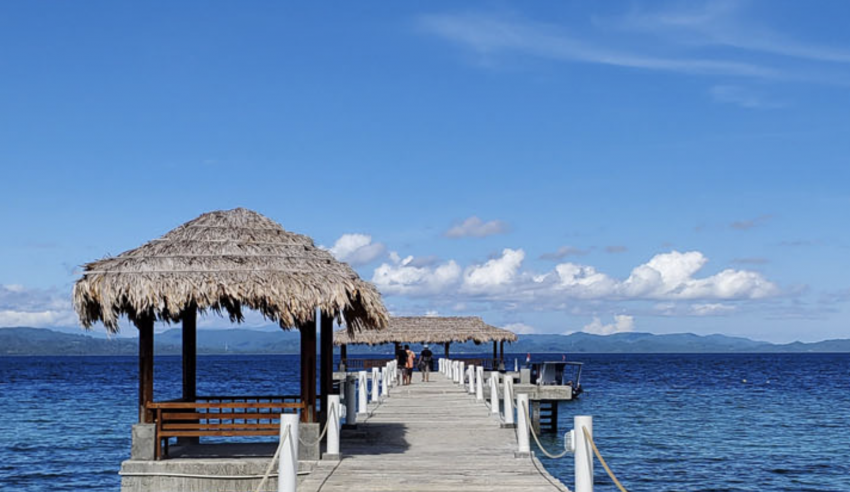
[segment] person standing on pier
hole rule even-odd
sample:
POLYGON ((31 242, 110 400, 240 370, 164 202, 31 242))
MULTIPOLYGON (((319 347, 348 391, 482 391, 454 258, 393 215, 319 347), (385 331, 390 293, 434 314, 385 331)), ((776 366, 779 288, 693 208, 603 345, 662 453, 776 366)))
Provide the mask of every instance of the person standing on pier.
POLYGON ((410 350, 410 346, 405 344, 404 349, 406 355, 405 364, 405 380, 404 384, 407 385, 411 384, 412 380, 412 374, 415 360, 416 356, 414 352, 410 350))
POLYGON ((406 367, 407 361, 407 350, 399 345, 397 351, 395 355, 397 362, 397 366, 398 380, 402 385, 406 385, 406 378, 407 371, 406 367))
POLYGON ((422 382, 429 382, 429 377, 431 369, 432 360, 433 354, 429 349, 428 345, 425 345, 420 355, 418 366, 420 371, 422 374, 422 382))

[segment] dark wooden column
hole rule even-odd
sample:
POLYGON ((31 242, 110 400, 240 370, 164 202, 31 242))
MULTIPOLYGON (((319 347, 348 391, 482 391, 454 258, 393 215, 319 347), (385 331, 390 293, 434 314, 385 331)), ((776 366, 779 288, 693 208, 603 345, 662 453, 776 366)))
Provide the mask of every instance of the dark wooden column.
POLYGON ((153 414, 146 410, 146 404, 153 401, 154 354, 154 345, 153 341, 154 333, 154 318, 151 316, 143 316, 135 320, 139 333, 139 423, 153 423, 153 414))
POLYGON ((444 354, 445 358, 449 359, 449 352, 450 342, 446 342, 444 345, 444 354))
MULTIPOLYGON (((197 308, 193 305, 189 305, 183 312, 181 316, 182 330, 182 400, 187 401, 195 402, 197 394, 197 381, 196 377, 197 357, 197 332, 196 328, 197 314, 197 308)), ((177 442, 187 444, 196 444, 200 441, 198 437, 179 437, 177 442)), ((191 421, 186 423, 196 424, 200 421, 191 421)))
POLYGON ((197 334, 196 330, 197 312, 195 306, 189 306, 182 314, 182 381, 183 387, 182 398, 186 401, 195 401, 197 394, 196 390, 197 386, 196 374, 197 360, 197 334))
POLYGON ((344 344, 340 346, 340 358, 341 364, 345 366, 347 368, 348 365, 347 360, 347 346, 348 345, 344 344))
POLYGON ((316 422, 316 342, 317 322, 314 320, 299 326, 300 336, 301 368, 301 400, 306 403, 306 407, 301 415, 301 422, 316 422))
POLYGON ((333 317, 322 312, 321 319, 321 329, 320 350, 321 354, 320 371, 320 422, 323 426, 327 418, 328 396, 332 392, 333 384, 333 317))
POLYGON ((505 344, 504 340, 502 340, 499 345, 500 349, 500 360, 503 364, 504 360, 504 344, 505 344))
MULTIPOLYGON (((497 347, 497 343, 494 339, 493 344, 493 358, 494 364, 498 358, 497 347)), ((494 370, 495 370, 495 366, 494 365, 494 370)))

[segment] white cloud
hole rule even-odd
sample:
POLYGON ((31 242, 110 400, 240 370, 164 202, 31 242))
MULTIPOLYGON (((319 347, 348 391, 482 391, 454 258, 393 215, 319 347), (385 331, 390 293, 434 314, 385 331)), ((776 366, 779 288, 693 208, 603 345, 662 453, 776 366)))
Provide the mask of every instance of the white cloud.
POLYGON ((415 296, 433 294, 437 294, 460 282, 461 268, 452 260, 438 265, 420 266, 414 266, 415 260, 413 256, 409 256, 403 259, 394 251, 390 253, 390 263, 384 263, 375 269, 372 280, 382 293, 415 296))
POLYGON ((77 325, 78 321, 71 304, 70 292, 64 293, 54 289, 31 289, 14 283, 13 285, 0 285, 0 327, 26 326, 31 327, 68 327, 77 325))
POLYGON ((743 61, 692 57, 671 57, 663 55, 641 54, 628 48, 608 48, 599 43, 574 37, 557 26, 514 19, 501 18, 483 14, 471 14, 453 15, 425 15, 419 20, 423 28, 433 34, 468 47, 484 55, 490 55, 507 52, 516 52, 538 57, 563 61, 591 63, 614 66, 683 73, 726 75, 757 77, 774 77, 778 75, 774 69, 743 61))
POLYGON ((634 331, 635 324, 633 316, 625 315, 614 315, 614 322, 610 324, 603 324, 599 317, 594 317, 592 322, 584 326, 582 331, 588 333, 600 335, 608 335, 616 333, 630 332, 634 331))
POLYGON ((750 89, 733 85, 716 85, 710 88, 709 93, 714 101, 718 103, 729 104, 735 105, 747 109, 777 109, 786 106, 782 103, 768 99, 750 89))
POLYGON ((439 312, 436 310, 427 310, 425 314, 426 317, 437 317, 439 316, 439 312))
POLYGON ((472 292, 478 292, 492 290, 501 287, 509 286, 517 276, 517 273, 524 259, 526 253, 521 249, 516 250, 505 248, 500 257, 492 259, 481 265, 476 265, 468 267, 464 274, 463 285, 463 289, 472 292))
POLYGON ((634 298, 677 300, 716 299, 761 299, 778 294, 779 289, 757 272, 727 269, 709 277, 692 278, 708 261, 702 253, 695 251, 683 253, 673 251, 669 253, 656 255, 648 263, 636 267, 628 278, 619 285, 619 289, 625 297, 634 298))
POLYGON ((484 237, 504 233, 508 231, 508 227, 505 222, 498 220, 494 220, 485 222, 476 216, 472 216, 447 230, 444 235, 450 238, 475 237, 484 237))
POLYGON ((588 303, 637 302, 656 301, 667 307, 653 311, 683 315, 720 315, 729 313, 728 302, 766 299, 780 294, 780 288, 759 273, 747 270, 726 269, 712 275, 698 276, 709 261, 700 251, 662 253, 635 267, 625 279, 613 277, 589 265, 562 263, 542 274, 523 269, 525 250, 505 248, 500 255, 483 263, 473 264, 463 269, 453 260, 432 266, 416 267, 414 257, 401 258, 394 252, 390 254, 391 263, 384 263, 374 271, 373 280, 384 295, 429 296, 438 297, 448 306, 458 303, 497 302, 502 309, 519 309, 524 306, 542 309, 568 310, 577 306, 576 299, 588 303))
POLYGON ((691 306, 692 313, 697 316, 711 316, 728 314, 736 310, 735 306, 719 303, 698 303, 691 306))
POLYGON ((503 328, 519 335, 523 335, 534 334, 538 331, 533 327, 529 325, 522 323, 512 323, 504 326, 503 328))
POLYGON ((373 261, 383 254, 385 250, 385 246, 381 243, 373 243, 371 235, 359 234, 343 234, 328 251, 337 259, 355 266, 367 264, 373 261))

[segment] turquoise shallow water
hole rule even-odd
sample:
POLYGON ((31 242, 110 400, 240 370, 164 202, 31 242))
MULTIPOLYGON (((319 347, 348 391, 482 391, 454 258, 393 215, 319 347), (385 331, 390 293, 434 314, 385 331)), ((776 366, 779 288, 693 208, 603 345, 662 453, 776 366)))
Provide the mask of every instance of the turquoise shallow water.
MULTIPOLYGON (((739 355, 584 355, 569 358, 586 362, 582 379, 586 392, 576 401, 561 404, 561 430, 571 429, 573 414, 593 414, 596 440, 606 460, 631 491, 850 491, 850 354, 797 354, 739 355)), ((0 413, 6 417, 0 428, 0 491, 79 490, 114 491, 119 489, 118 466, 129 454, 129 430, 136 417, 136 359, 132 357, 47 357, 39 358, 0 358, 0 413)), ((297 356, 207 356, 198 363, 199 393, 294 393, 297 389, 297 356)), ((165 357, 156 359, 156 399, 176 398, 180 391, 180 358, 165 357)), ((572 458, 555 461, 543 459, 547 469, 571 486, 572 458)), ((615 490, 599 465, 596 474, 599 490, 615 490)), ((563 444, 561 436, 546 436, 543 443, 554 450, 563 444)), ((533 356, 538 360, 560 360, 560 356, 533 356)))

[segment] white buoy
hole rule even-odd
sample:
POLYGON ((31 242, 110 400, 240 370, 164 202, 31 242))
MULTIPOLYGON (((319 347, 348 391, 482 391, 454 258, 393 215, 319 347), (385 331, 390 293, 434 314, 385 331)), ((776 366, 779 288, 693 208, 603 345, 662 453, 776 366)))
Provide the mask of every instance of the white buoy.
POLYGON ((368 414, 367 401, 367 371, 358 371, 358 405, 357 414, 368 414))
POLYGON ((503 387, 504 394, 503 398, 504 402, 504 408, 503 412, 505 425, 510 426, 514 424, 513 397, 513 382, 511 377, 506 375, 504 382, 504 389, 503 387))
POLYGON ((500 410, 499 409, 498 381, 499 377, 499 373, 496 371, 490 371, 490 394, 491 414, 498 414, 500 410))
POLYGON ((584 435, 583 428, 587 429, 592 438, 593 431, 592 416, 574 416, 574 435, 575 449, 574 453, 575 487, 575 492, 593 492, 593 458, 591 445, 584 435))
POLYGON ((518 408, 517 415, 517 428, 518 452, 518 456, 527 456, 530 454, 529 431, 529 401, 528 394, 524 393, 519 393, 517 396, 517 404, 518 408))
POLYGON ((280 414, 280 439, 282 443, 285 440, 280 453, 278 467, 278 492, 295 492, 297 484, 298 461, 299 433, 300 416, 296 413, 280 414))
POLYGON ((328 395, 329 411, 328 416, 329 422, 328 422, 326 454, 333 455, 339 455, 340 437, 340 430, 341 426, 340 419, 340 410, 341 408, 339 395, 328 395))
POLYGON ((483 390, 484 369, 483 366, 476 366, 476 401, 484 401, 483 390))

